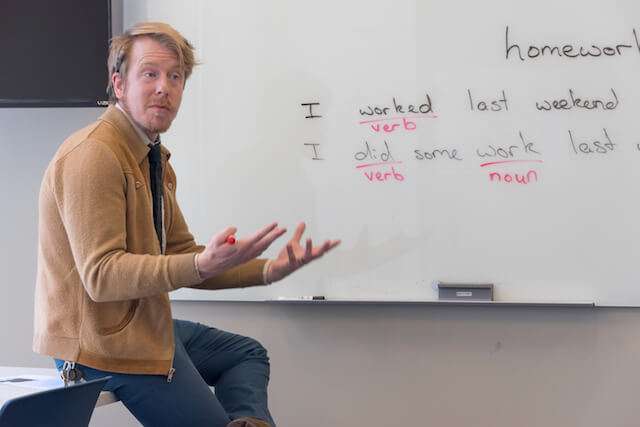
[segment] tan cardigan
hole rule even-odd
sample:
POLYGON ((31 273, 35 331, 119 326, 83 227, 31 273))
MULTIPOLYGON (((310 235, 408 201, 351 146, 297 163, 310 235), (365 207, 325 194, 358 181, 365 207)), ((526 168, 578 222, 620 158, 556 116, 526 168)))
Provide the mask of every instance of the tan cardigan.
POLYGON ((176 175, 167 161, 171 153, 162 148, 166 254, 162 256, 153 221, 147 154, 149 150, 124 114, 112 105, 96 122, 76 132, 63 143, 45 171, 39 197, 39 235, 37 279, 35 296, 34 351, 64 360, 74 361, 94 368, 113 372, 168 375, 172 367, 174 348, 172 316, 167 292, 183 287, 214 289, 263 285, 262 271, 266 260, 254 260, 201 283, 194 261, 195 253, 204 249, 196 245, 176 201, 176 175))

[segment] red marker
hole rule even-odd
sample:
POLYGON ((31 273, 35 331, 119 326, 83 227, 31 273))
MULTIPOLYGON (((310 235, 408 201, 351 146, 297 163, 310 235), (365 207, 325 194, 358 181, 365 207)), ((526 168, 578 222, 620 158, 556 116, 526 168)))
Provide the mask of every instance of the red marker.
POLYGON ((226 242, 231 245, 235 244, 236 242, 236 240, 235 236, 231 235, 227 237, 226 242))

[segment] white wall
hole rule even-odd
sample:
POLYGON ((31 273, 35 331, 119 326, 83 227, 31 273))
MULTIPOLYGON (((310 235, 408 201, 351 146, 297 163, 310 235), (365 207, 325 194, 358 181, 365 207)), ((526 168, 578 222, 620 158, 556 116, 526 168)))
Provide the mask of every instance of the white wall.
POLYGON ((2 199, 0 230, 1 241, 0 250, 0 268, 3 292, 0 298, 0 336, 1 347, 0 361, 4 366, 11 363, 29 365, 44 362, 29 352, 32 337, 33 297, 36 267, 37 219, 37 204, 39 188, 44 169, 60 143, 72 131, 95 119, 103 111, 98 109, 72 109, 51 108, 47 109, 0 109, 0 170, 3 178, 0 182, 0 192, 2 199))
POLYGON ((175 316, 193 319, 257 337, 269 348, 272 361, 271 403, 274 414, 283 426, 438 426, 461 427, 561 426, 568 427, 637 426, 637 388, 640 378, 637 368, 640 314, 636 309, 561 309, 403 306, 289 306, 254 303, 181 303, 174 303, 175 316))

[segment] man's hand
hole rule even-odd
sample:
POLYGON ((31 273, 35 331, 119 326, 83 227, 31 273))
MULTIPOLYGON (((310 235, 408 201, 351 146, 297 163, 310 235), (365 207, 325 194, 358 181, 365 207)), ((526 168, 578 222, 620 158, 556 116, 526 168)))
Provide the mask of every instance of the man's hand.
POLYGON ((267 272, 267 282, 272 283, 280 280, 312 261, 320 257, 340 244, 340 240, 327 240, 320 246, 314 247, 311 239, 307 237, 304 248, 301 246, 300 241, 305 230, 305 223, 299 223, 292 238, 280 252, 276 259, 271 260, 267 272))
POLYGON ((202 279, 207 279, 220 274, 229 269, 244 263, 257 257, 269 247, 274 241, 285 233, 286 229, 278 228, 276 223, 272 223, 259 231, 249 238, 237 239, 235 243, 231 244, 226 241, 228 237, 235 234, 237 230, 235 227, 229 227, 211 238, 204 251, 196 256, 196 265, 202 279))

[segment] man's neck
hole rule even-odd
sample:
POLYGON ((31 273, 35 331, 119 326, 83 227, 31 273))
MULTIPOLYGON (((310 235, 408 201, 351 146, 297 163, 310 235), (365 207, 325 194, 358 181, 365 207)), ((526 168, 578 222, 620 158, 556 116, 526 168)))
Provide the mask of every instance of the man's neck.
POLYGON ((124 106, 120 103, 116 101, 116 107, 123 112, 143 141, 146 145, 153 144, 158 140, 158 133, 150 133, 143 127, 135 121, 131 115, 124 106))

